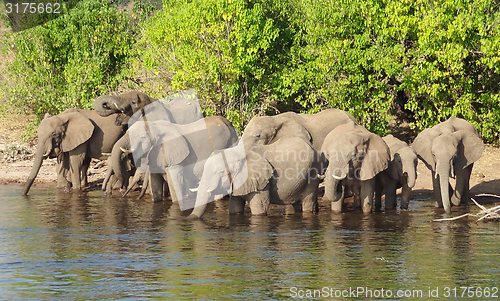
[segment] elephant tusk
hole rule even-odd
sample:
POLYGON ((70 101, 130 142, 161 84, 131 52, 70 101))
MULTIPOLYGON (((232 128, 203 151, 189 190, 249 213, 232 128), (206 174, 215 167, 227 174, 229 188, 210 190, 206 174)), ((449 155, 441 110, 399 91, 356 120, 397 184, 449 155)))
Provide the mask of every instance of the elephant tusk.
POLYGON ((123 110, 119 108, 117 104, 115 103, 113 103, 116 108, 121 112, 123 113, 123 110))
POLYGON ((120 150, 124 153, 128 154, 133 153, 133 150, 128 150, 121 147, 120 146, 120 150))
POLYGON ((51 150, 49 150, 42 156, 45 158, 49 157, 49 156, 51 152, 51 150))
POLYGON ((332 176, 335 180, 339 180, 339 181, 344 179, 346 177, 340 177, 333 175, 332 176))
POLYGON ((196 188, 190 188, 189 191, 192 192, 197 192, 198 191, 198 187, 196 188))
POLYGON ((438 177, 438 173, 436 171, 435 176, 434 178, 437 179, 438 177))

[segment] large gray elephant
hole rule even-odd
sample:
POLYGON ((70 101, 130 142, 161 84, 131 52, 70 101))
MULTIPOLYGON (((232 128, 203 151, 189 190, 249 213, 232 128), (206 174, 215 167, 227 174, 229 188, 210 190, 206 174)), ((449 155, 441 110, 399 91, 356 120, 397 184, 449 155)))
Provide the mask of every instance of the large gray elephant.
POLYGON ((129 129, 131 150, 136 162, 146 157, 150 175, 150 183, 154 201, 162 201, 164 189, 163 183, 167 181, 172 201, 179 202, 181 209, 192 208, 195 200, 187 197, 189 193, 188 188, 196 187, 202 174, 204 162, 210 155, 214 151, 232 146, 238 139, 235 129, 226 118, 218 116, 211 116, 186 125, 176 124, 163 120, 149 122, 139 121, 133 124, 129 129))
POLYGON ((173 101, 162 102, 150 97, 144 93, 137 91, 131 91, 116 95, 104 95, 97 98, 94 102, 94 108, 97 113, 102 116, 108 116, 114 114, 118 114, 116 123, 122 125, 127 125, 131 116, 145 107, 149 107, 150 113, 153 108, 150 104, 154 104, 155 115, 161 115, 162 119, 166 119, 174 123, 183 124, 193 122, 193 116, 201 115, 201 110, 197 100, 184 97, 173 97, 173 101))
POLYGON ((411 190, 414 186, 416 181, 418 159, 414 150, 404 142, 396 138, 392 135, 388 135, 382 138, 389 148, 391 155, 391 160, 386 170, 379 174, 377 181, 375 208, 381 208, 381 197, 384 192, 385 194, 385 209, 393 209, 397 207, 396 192, 397 188, 402 188, 401 203, 401 209, 407 209, 411 194, 411 190))
POLYGON ((379 173, 387 169, 390 158, 390 150, 382 138, 370 132, 362 126, 355 124, 351 122, 337 127, 327 135, 321 148, 321 153, 328 162, 328 167, 324 173, 325 177, 325 192, 323 198, 327 200, 331 201, 331 209, 335 212, 341 212, 343 206, 345 186, 349 186, 354 194, 355 205, 361 202, 363 213, 371 212, 374 198, 376 177, 379 173))
POLYGON ((242 137, 245 145, 266 144, 270 144, 283 137, 297 136, 310 141, 315 149, 319 151, 326 136, 337 126, 351 122, 358 124, 355 118, 347 112, 337 109, 327 109, 318 113, 312 114, 299 114, 292 112, 288 112, 272 116, 260 116, 252 118, 245 129, 242 137))
POLYGON ((73 190, 81 190, 81 178, 86 182, 86 173, 89 165, 92 158, 103 158, 103 153, 109 153, 115 143, 123 133, 121 126, 115 125, 115 117, 101 117, 94 111, 70 109, 62 113, 55 116, 48 116, 42 120, 38 128, 38 144, 33 166, 23 189, 22 195, 26 195, 37 175, 44 159, 49 157, 58 159, 58 186, 67 186, 71 183, 73 190), (65 179, 68 174, 70 182, 65 179))
POLYGON ((424 130, 417 136, 412 145, 418 156, 432 173, 434 194, 437 207, 444 207, 446 213, 451 213, 451 204, 455 205, 466 204, 470 201, 469 190, 469 182, 474 162, 480 158, 484 149, 484 145, 475 128, 472 124, 463 119, 452 116, 447 120, 438 124, 435 126, 424 130), (449 177, 456 178, 455 190, 452 190, 449 181, 449 177), (450 191, 452 191, 451 201, 450 199, 450 191))
MULTIPOLYGON (((134 113, 129 120, 128 127, 137 121, 154 121, 163 120, 178 124, 189 124, 204 118, 197 100, 188 100, 182 97, 178 97, 173 99, 165 105, 159 101, 151 103, 143 107, 141 111, 134 113)), ((122 162, 129 157, 122 155, 124 149, 127 150, 131 148, 130 143, 130 139, 128 131, 116 143, 112 150, 108 168, 108 174, 102 186, 103 191, 111 192, 112 187, 118 186, 124 188, 127 186, 128 180, 125 175, 127 174, 124 168, 129 165, 128 162, 122 162)), ((147 167, 143 166, 139 168, 143 173, 147 173, 147 167)))
POLYGON ((230 214, 243 214, 245 203, 249 203, 252 215, 266 215, 270 204, 293 205, 295 211, 313 212, 318 210, 317 193, 319 182, 319 173, 321 169, 321 158, 307 141, 299 137, 284 137, 269 145, 256 145, 246 146, 242 139, 237 146, 214 153, 205 163, 203 175, 197 190, 196 205, 190 217, 200 217, 204 214, 207 203, 231 192, 229 207, 230 214))

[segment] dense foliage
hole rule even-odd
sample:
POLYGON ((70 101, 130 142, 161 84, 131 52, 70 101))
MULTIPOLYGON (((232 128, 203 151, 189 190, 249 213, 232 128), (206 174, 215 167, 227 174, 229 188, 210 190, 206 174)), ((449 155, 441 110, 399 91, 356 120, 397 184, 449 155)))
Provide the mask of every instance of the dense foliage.
MULTIPOLYGON (((207 114, 223 114, 241 129, 253 115, 286 111, 315 112, 328 107, 336 107, 349 111, 371 130, 381 134, 387 133, 390 117, 399 112, 409 116, 412 126, 417 132, 455 115, 471 121, 481 132, 486 142, 497 142, 500 131, 500 2, 491 0, 405 1, 383 0, 348 1, 324 0, 163 0, 163 10, 143 22, 130 23, 130 17, 99 0, 84 0, 65 17, 15 37, 16 58, 13 68, 22 72, 15 96, 21 105, 30 107, 36 112, 55 111, 70 106, 88 107, 96 95, 113 90, 126 74, 131 78, 139 76, 137 70, 155 75, 148 78, 174 91, 196 87, 207 114)), ((143 92, 160 93, 151 90, 143 92)))
POLYGON ((76 107, 81 108, 92 108, 92 98, 109 91, 109 87, 115 87, 123 78, 127 68, 124 68, 131 53, 134 42, 134 36, 130 27, 131 18, 127 13, 119 12, 116 7, 108 5, 107 1, 96 1, 82 1, 60 17, 36 27, 14 34, 9 42, 10 49, 15 53, 15 59, 8 69, 8 75, 13 86, 7 87, 10 99, 18 105, 31 110, 40 118, 46 113, 56 114, 68 108, 76 107))

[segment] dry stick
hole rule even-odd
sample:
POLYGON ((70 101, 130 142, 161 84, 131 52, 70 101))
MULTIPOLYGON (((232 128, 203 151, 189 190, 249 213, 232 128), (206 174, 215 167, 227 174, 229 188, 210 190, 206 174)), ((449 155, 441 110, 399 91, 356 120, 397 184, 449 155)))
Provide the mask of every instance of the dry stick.
MULTIPOLYGON (((467 216, 472 216, 476 217, 480 215, 484 215, 476 221, 476 223, 486 218, 496 214, 500 211, 500 206, 498 206, 488 209, 485 207, 481 205, 475 200, 472 197, 471 199, 478 207, 482 209, 481 213, 476 214, 472 214, 468 213, 463 215, 451 218, 436 219, 435 222, 448 221, 456 220, 467 216)), ((488 196, 500 198, 500 196, 489 194, 481 194, 476 196, 488 196)), ((500 218, 500 216, 496 217, 493 218, 500 218)))
POLYGON ((433 222, 449 221, 455 220, 468 216, 473 216, 473 214, 470 214, 469 213, 459 216, 451 218, 436 219, 432 221, 435 221, 433 222))

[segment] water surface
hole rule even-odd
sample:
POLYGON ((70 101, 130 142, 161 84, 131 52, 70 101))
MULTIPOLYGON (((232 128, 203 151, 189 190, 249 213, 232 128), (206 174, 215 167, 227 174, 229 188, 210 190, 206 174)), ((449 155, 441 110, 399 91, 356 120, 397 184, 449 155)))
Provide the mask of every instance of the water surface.
MULTIPOLYGON (((500 286, 499 223, 474 223, 475 218, 439 223, 431 221, 443 216, 443 211, 434 209, 431 200, 412 200, 409 210, 364 214, 353 212, 335 215, 329 212, 324 202, 319 214, 307 217, 299 215, 286 216, 276 207, 268 217, 228 216, 226 203, 211 204, 203 220, 191 221, 185 218, 189 212, 181 212, 178 206, 167 202, 153 204, 148 198, 139 201, 132 198, 104 197, 101 191, 85 192, 79 195, 60 192, 54 189, 33 187, 28 197, 20 197, 21 187, 17 185, 0 185, 0 299, 13 300, 87 300, 91 299, 164 300, 298 300, 310 293, 328 300, 343 300, 338 294, 363 288, 373 294, 390 291, 394 296, 386 298, 358 294, 353 300, 433 300, 431 290, 440 297, 461 295, 460 286, 473 287, 477 291, 500 286), (396 298, 397 291, 422 293, 422 297, 396 298)), ((453 215, 479 211, 473 206, 453 211, 453 215)), ((489 298, 474 296, 476 300, 494 300, 491 290, 489 298)))

